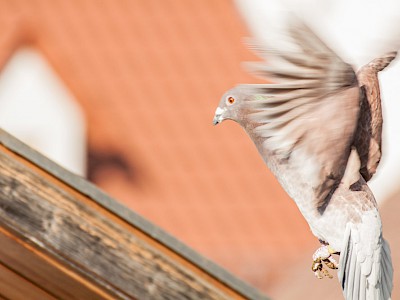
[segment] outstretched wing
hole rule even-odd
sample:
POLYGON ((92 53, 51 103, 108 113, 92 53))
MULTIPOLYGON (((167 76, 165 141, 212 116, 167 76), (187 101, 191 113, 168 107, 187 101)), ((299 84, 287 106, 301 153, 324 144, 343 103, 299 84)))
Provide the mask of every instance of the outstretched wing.
POLYGON ((344 62, 315 35, 308 27, 296 18, 288 29, 288 35, 281 37, 287 40, 287 48, 276 51, 270 50, 260 47, 256 49, 267 61, 253 64, 253 68, 257 73, 278 82, 274 84, 257 85, 251 100, 247 101, 250 117, 256 125, 252 130, 254 135, 261 138, 263 150, 267 155, 283 164, 290 162, 291 168, 298 168, 299 173, 303 174, 307 183, 311 184, 315 192, 316 206, 320 209, 326 205, 327 196, 342 179, 350 152, 359 112, 359 89, 357 79, 352 67, 344 62))
POLYGON ((382 113, 378 73, 388 66, 392 60, 396 57, 397 52, 391 52, 372 61, 363 67, 357 72, 361 93, 361 103, 360 114, 354 144, 360 157, 361 165, 360 172, 366 181, 370 180, 374 174, 380 161, 381 155, 382 123, 382 113))

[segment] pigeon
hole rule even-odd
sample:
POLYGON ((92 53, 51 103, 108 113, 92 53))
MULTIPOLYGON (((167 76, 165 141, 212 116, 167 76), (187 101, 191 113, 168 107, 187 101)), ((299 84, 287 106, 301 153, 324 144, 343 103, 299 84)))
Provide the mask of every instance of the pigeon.
POLYGON ((338 269, 338 277, 346 300, 390 299, 393 285, 393 270, 389 245, 382 235, 382 225, 376 201, 367 183, 375 173, 381 157, 382 123, 382 114, 378 75, 396 57, 397 51, 384 54, 356 71, 336 54, 300 19, 291 18, 282 37, 288 46, 283 49, 276 49, 254 44, 253 48, 265 59, 251 64, 252 70, 266 80, 266 84, 241 84, 229 90, 222 96, 213 120, 214 126, 228 119, 238 122, 254 143, 263 159, 290 197, 294 200, 320 245, 313 255, 312 270, 317 278, 332 277, 327 269, 338 269), (339 262, 335 259, 334 254, 339 256, 339 262))

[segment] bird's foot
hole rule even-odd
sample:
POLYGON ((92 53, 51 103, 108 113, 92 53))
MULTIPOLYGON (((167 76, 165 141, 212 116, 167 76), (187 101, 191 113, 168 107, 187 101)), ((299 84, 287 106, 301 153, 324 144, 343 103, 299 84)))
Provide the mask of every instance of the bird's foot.
POLYGON ((332 269, 336 269, 338 268, 338 264, 336 260, 332 257, 332 254, 337 253, 337 252, 328 245, 324 245, 317 249, 313 255, 313 263, 311 268, 315 275, 318 279, 321 279, 325 277, 329 277, 331 279, 334 277, 329 273, 327 269, 324 269, 324 263, 328 268, 332 269))

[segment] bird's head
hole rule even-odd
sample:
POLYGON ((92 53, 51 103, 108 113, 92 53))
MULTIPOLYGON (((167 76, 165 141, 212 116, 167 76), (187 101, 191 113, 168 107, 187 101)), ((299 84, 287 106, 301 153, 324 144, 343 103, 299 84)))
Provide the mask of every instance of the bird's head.
POLYGON ((246 94, 244 90, 239 86, 237 86, 227 91, 222 97, 216 110, 215 115, 213 120, 213 124, 216 125, 227 119, 229 119, 241 123, 243 115, 243 110, 246 98, 246 94))

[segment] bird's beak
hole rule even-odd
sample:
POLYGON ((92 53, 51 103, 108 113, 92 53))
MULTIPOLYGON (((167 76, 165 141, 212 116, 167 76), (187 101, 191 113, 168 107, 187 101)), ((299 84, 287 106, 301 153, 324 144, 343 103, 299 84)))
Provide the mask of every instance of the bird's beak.
POLYGON ((223 121, 223 117, 222 115, 225 110, 220 108, 219 106, 216 110, 215 115, 213 120, 213 124, 216 125, 222 122, 223 121))

